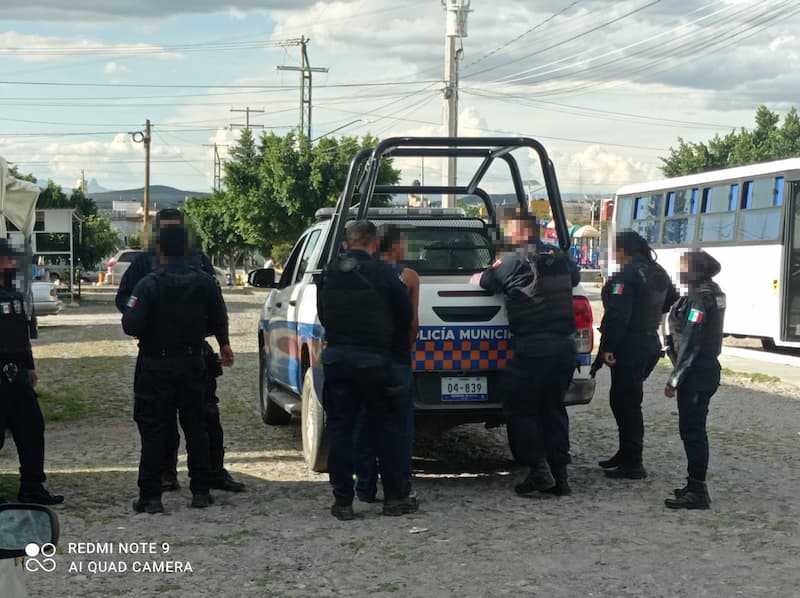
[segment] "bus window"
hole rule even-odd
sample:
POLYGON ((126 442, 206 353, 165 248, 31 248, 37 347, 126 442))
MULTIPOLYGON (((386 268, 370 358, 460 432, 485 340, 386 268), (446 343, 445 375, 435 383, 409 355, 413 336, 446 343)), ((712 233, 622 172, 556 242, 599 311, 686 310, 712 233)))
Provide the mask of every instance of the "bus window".
POLYGON ((742 207, 736 229, 736 239, 740 241, 775 241, 780 239, 784 181, 783 177, 757 179, 744 182, 744 191, 741 203, 742 207))
POLYGON ((631 228, 645 238, 652 244, 658 243, 659 237, 660 220, 663 214, 664 195, 659 193, 648 196, 638 197, 636 199, 634 209, 634 219, 631 228))
POLYGON ((739 184, 727 184, 704 189, 700 219, 699 238, 701 242, 717 242, 732 241, 734 237, 735 209, 739 188, 739 184))
POLYGON ((664 224, 664 228, 662 240, 663 244, 691 245, 695 239, 696 221, 696 217, 686 217, 682 218, 667 219, 664 224))
POLYGON ((630 229, 632 221, 633 198, 629 197, 619 198, 616 209, 616 215, 617 229, 621 231, 630 229))

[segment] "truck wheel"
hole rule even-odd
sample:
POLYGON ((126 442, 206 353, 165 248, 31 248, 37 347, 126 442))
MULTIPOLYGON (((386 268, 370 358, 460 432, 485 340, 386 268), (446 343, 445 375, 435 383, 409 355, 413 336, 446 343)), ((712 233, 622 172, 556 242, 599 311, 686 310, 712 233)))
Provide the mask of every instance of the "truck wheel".
POLYGON ((316 394, 314 387, 312 370, 309 366, 304 376, 302 391, 302 406, 301 429, 304 459, 307 465, 312 471, 322 473, 327 471, 328 451, 328 444, 325 423, 324 409, 316 394))
POLYGON ((262 420, 265 424, 272 425, 284 425, 289 423, 291 419, 291 415, 280 406, 270 399, 269 395, 272 385, 269 379, 268 372, 266 355, 262 347, 259 351, 259 404, 262 420))

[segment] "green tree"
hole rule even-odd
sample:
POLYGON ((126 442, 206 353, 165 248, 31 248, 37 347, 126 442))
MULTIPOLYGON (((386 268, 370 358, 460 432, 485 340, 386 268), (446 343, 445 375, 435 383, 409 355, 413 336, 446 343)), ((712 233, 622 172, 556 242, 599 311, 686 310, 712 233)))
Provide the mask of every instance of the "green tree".
POLYGON ((38 183, 36 177, 29 173, 29 174, 24 175, 20 173, 16 165, 9 165, 9 170, 8 168, 9 175, 21 180, 23 180, 34 183, 38 183))
POLYGON ((712 170, 792 157, 800 156, 800 118, 794 107, 784 117, 783 123, 779 126, 780 116, 762 104, 757 110, 755 117, 756 127, 752 130, 743 128, 738 131, 732 131, 723 137, 716 135, 707 142, 688 143, 679 137, 677 147, 670 148, 668 157, 661 157, 663 175, 670 177, 679 176, 712 170))
MULTIPOLYGON (((334 205, 344 187, 351 159, 364 147, 372 147, 378 141, 368 136, 363 138, 323 138, 316 146, 303 136, 290 133, 284 136, 265 134, 256 142, 249 130, 244 130, 235 146, 231 150, 224 168, 224 190, 218 191, 208 200, 189 200, 187 211, 195 225, 207 251, 221 251, 235 262, 248 248, 257 248, 261 253, 282 261, 276 256, 310 224, 319 208, 334 205)), ((390 160, 384 160, 379 171, 379 183, 392 184, 399 182, 400 172, 393 168, 390 160)))
POLYGON ((108 220, 95 214, 87 217, 79 226, 76 236, 75 254, 79 265, 83 268, 92 268, 103 258, 113 253, 120 243, 119 233, 111 228, 108 220))

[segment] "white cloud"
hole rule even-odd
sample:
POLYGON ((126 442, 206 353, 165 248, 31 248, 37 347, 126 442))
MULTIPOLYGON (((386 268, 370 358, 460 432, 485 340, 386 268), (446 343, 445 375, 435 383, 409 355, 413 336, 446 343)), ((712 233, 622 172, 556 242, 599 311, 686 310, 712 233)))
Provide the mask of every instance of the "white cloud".
POLYGON ((110 44, 86 38, 46 36, 34 34, 22 34, 11 31, 0 33, 0 57, 10 57, 29 62, 48 62, 76 57, 111 56, 149 56, 160 59, 174 59, 183 58, 181 53, 169 51, 160 46, 141 43, 126 43, 110 44))
POLYGON ((656 166, 611 152, 599 145, 592 145, 582 151, 565 155, 556 155, 553 159, 560 182, 564 186, 568 186, 579 191, 593 192, 598 191, 611 192, 615 189, 629 183, 662 178, 661 172, 656 166))
POLYGON ((128 71, 128 67, 123 64, 111 61, 105 64, 104 69, 104 73, 108 75, 114 75, 123 73, 128 71))

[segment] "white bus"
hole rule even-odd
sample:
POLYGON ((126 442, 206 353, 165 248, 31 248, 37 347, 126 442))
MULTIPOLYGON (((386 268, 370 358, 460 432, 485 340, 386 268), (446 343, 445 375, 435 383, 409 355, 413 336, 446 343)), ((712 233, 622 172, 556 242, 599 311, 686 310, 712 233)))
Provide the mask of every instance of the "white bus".
MULTIPOLYGON (((789 159, 625 186, 619 189, 616 195, 612 231, 634 230, 646 238, 657 253, 659 263, 678 281, 679 257, 688 248, 702 248, 721 262, 722 271, 715 279, 727 295, 724 333, 731 336, 760 338, 764 348, 787 347, 800 348, 800 158, 789 159)), ((609 275, 615 268, 613 246, 609 252, 609 275)))

